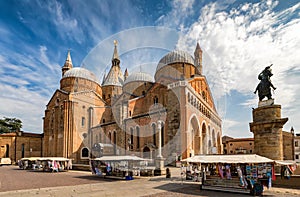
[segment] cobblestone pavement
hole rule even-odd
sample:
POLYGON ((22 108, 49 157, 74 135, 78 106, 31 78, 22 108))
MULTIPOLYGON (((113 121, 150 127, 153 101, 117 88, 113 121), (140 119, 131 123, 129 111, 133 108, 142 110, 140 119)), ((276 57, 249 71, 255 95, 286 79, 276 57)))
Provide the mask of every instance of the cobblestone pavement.
MULTIPOLYGON (((89 172, 75 171, 56 173, 37 172, 20 170, 15 166, 4 166, 0 168, 0 197, 5 196, 14 197, 39 196, 77 196, 81 197, 92 196, 126 196, 130 197, 137 196, 151 197, 174 196, 220 196, 224 197, 245 196, 250 196, 248 195, 222 192, 199 190, 199 183, 186 181, 182 181, 180 177, 180 170, 177 168, 171 168, 172 178, 167 180, 164 176, 158 177, 143 177, 130 181, 105 179, 94 176, 89 172)), ((279 188, 272 188, 264 192, 264 196, 300 196, 300 190, 285 189, 279 188)))

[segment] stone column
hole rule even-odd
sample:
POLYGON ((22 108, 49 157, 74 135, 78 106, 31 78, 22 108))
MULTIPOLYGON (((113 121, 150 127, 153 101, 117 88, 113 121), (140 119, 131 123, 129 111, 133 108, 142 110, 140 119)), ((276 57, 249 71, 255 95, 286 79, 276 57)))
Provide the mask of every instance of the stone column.
POLYGON ((155 164, 156 168, 154 172, 155 175, 164 175, 166 172, 164 167, 164 163, 165 157, 164 159, 162 155, 161 138, 161 121, 158 121, 158 136, 159 134, 158 143, 158 154, 156 159, 155 160, 155 164))
POLYGON ((282 130, 283 126, 288 120, 288 118, 281 118, 281 105, 268 104, 269 100, 265 103, 259 102, 259 108, 253 109, 252 113, 253 117, 253 121, 250 125, 250 130, 254 135, 254 153, 275 160, 284 160, 283 147, 283 137, 282 130))
POLYGON ((157 127, 158 129, 158 153, 157 158, 162 158, 162 152, 161 151, 162 147, 161 146, 162 142, 160 141, 162 141, 161 134, 161 130, 162 126, 161 125, 161 121, 158 121, 157 127))

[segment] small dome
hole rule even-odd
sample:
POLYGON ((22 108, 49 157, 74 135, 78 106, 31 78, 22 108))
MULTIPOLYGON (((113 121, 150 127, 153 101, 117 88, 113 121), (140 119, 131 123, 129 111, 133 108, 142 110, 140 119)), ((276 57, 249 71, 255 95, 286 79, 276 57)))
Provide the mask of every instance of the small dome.
POLYGON ((66 72, 65 73, 62 78, 73 77, 82 78, 87 79, 94 82, 99 83, 96 77, 93 73, 88 70, 84 68, 78 67, 76 67, 71 69, 66 72))
POLYGON ((141 82, 141 81, 144 82, 152 82, 153 84, 154 80, 154 79, 150 74, 141 72, 136 72, 138 73, 134 73, 130 75, 129 75, 125 81, 124 85, 129 83, 132 82, 138 81, 141 82))
POLYGON ((157 67, 156 71, 160 70, 160 69, 169 64, 174 63, 188 63, 194 65, 194 58, 188 53, 184 51, 176 50, 171 52, 170 52, 161 59, 158 64, 157 67))

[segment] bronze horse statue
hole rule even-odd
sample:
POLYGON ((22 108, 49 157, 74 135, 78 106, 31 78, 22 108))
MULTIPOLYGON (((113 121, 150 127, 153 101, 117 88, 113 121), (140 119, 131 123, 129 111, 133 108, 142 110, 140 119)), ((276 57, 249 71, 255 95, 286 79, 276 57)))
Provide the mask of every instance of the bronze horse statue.
POLYGON ((271 88, 272 87, 274 91, 276 89, 271 82, 270 77, 273 75, 271 69, 272 63, 271 65, 266 67, 258 76, 258 78, 260 81, 260 82, 257 86, 255 91, 254 93, 255 95, 258 90, 259 101, 262 101, 266 96, 268 99, 272 99, 271 88))

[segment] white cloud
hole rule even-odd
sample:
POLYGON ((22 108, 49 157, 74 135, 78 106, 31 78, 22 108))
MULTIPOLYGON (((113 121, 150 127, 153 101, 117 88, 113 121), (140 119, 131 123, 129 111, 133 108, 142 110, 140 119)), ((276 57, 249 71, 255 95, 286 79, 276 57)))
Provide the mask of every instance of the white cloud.
MULTIPOLYGON (((300 119, 300 113, 294 113, 294 107, 300 105, 299 77, 300 73, 296 75, 291 75, 291 69, 300 67, 300 56, 295 54, 300 54, 300 20, 298 15, 300 3, 277 13, 274 8, 278 5, 278 1, 272 1, 270 0, 257 3, 245 3, 236 8, 225 10, 223 5, 217 3, 210 3, 202 8, 201 13, 197 21, 193 23, 190 27, 186 27, 183 35, 178 42, 178 48, 189 51, 192 55, 196 41, 199 41, 204 53, 203 62, 204 66, 203 70, 209 81, 211 86, 216 86, 219 88, 212 88, 213 93, 215 98, 222 98, 223 95, 230 95, 230 91, 236 91, 247 96, 248 100, 241 100, 239 104, 250 107, 257 106, 258 97, 252 93, 259 81, 256 77, 264 68, 272 63, 274 64, 272 82, 277 88, 274 95, 275 102, 282 105, 282 113, 288 116, 292 116, 296 119, 300 119)), ((231 122, 225 121, 231 128, 239 126, 233 124, 234 120, 231 122)), ((300 124, 295 121, 288 124, 296 125, 300 129, 300 124)), ((247 125, 252 120, 247 120, 242 124, 247 125)), ((170 21, 163 21, 167 24, 170 21)))
POLYGON ((172 10, 172 11, 159 17, 156 21, 157 24, 160 25, 165 25, 178 28, 179 26, 179 29, 183 29, 185 28, 183 24, 184 20, 185 20, 194 13, 193 6, 195 2, 194 0, 175 0, 171 2, 172 10))

